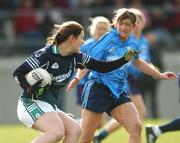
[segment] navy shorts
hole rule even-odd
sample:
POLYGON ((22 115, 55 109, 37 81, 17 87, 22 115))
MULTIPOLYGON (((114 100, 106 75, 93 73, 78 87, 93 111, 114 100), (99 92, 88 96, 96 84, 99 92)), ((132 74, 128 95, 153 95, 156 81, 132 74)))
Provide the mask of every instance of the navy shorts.
POLYGON ((131 101, 130 97, 128 96, 126 92, 123 92, 120 96, 120 98, 115 98, 111 91, 105 86, 102 84, 100 84, 92 80, 91 80, 87 82, 84 88, 82 95, 82 99, 83 103, 82 104, 82 108, 87 109, 91 111, 101 113, 105 112, 109 115, 111 115, 111 111, 116 107, 120 105, 131 101))

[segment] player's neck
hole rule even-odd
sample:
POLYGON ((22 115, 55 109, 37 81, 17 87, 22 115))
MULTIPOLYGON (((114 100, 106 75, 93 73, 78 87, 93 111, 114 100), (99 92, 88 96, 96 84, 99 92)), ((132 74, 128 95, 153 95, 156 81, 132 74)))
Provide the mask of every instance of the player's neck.
POLYGON ((70 51, 71 47, 70 49, 69 46, 70 45, 62 44, 58 46, 58 48, 60 55, 65 56, 71 55, 71 49, 70 51))

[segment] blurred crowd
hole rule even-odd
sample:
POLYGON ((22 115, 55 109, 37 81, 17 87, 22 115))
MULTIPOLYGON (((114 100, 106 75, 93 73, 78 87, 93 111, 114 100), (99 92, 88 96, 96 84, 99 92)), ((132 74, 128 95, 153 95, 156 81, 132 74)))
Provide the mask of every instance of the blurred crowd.
MULTIPOLYGON (((86 28, 89 23, 89 18, 100 15, 105 16, 111 19, 114 10, 118 8, 125 7, 132 7, 142 9, 146 15, 147 25, 145 31, 148 38, 152 44, 157 43, 163 47, 165 47, 177 49, 176 45, 180 42, 180 0, 118 0, 0 0, 0 55, 9 55, 21 53, 31 52, 45 45, 46 39, 51 33, 50 29, 57 23, 61 23, 67 20, 75 20, 79 22, 86 28)), ((87 33, 85 37, 88 37, 87 33)))

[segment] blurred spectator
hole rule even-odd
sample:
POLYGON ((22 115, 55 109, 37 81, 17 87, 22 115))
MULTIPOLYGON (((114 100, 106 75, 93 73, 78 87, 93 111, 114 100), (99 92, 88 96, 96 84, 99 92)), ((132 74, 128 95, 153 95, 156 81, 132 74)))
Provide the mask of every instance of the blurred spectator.
POLYGON ((109 12, 105 10, 107 9, 104 9, 105 4, 104 6, 104 0, 96 0, 92 1, 92 2, 89 6, 90 9, 92 9, 91 14, 90 16, 93 17, 100 16, 98 15, 105 16, 106 17, 108 13, 109 12))
MULTIPOLYGON (((94 2, 96 1, 94 0, 79 0, 79 7, 82 8, 86 8, 90 6, 88 5, 90 5, 94 2)), ((98 1, 97 3, 99 3, 98 1)))
POLYGON ((13 48, 15 44, 14 45, 15 40, 14 31, 13 27, 12 22, 10 19, 5 19, 1 21, 0 19, 0 55, 5 56, 6 56, 6 57, 11 55, 13 50, 11 49, 13 48))
POLYGON ((33 1, 31 0, 23 0, 23 2, 21 6, 16 9, 14 22, 15 26, 15 31, 17 35, 17 36, 26 35, 30 35, 34 33, 34 35, 37 31, 38 27, 38 22, 37 22, 35 10, 33 6, 33 1))
POLYGON ((125 7, 126 3, 126 0, 114 0, 108 1, 110 0, 104 0, 104 6, 107 7, 112 7, 117 8, 117 9, 121 7, 125 7))
POLYGON ((51 31, 49 30, 52 29, 54 24, 62 23, 64 21, 60 10, 54 7, 54 3, 53 2, 55 1, 51 0, 44 0, 42 4, 42 6, 38 12, 37 14, 37 18, 39 23, 39 28, 41 32, 43 34, 43 38, 44 37, 50 36, 49 35, 51 31))
POLYGON ((80 0, 69 0, 69 4, 72 9, 77 9, 78 8, 80 4, 79 5, 80 1, 79 3, 80 0))
POLYGON ((33 0, 34 7, 37 9, 39 9, 44 1, 45 0, 33 0))
POLYGON ((151 6, 158 6, 162 7, 162 6, 165 2, 167 0, 143 0, 144 4, 144 5, 151 6))
POLYGON ((11 12, 13 11, 16 6, 15 2, 11 0, 0 0, 0 55, 2 56, 6 56, 10 54, 10 51, 12 51, 12 49, 8 49, 12 47, 14 40, 14 36, 13 31, 14 33, 14 27, 12 27, 12 21, 11 23, 12 17, 11 12))
POLYGON ((33 1, 31 0, 23 0, 20 6, 20 7, 17 8, 15 12, 14 25, 15 34, 17 38, 17 42, 20 42, 22 44, 26 44, 28 48, 27 50, 31 52, 37 48, 37 45, 32 45, 35 43, 37 44, 39 40, 38 39, 41 35, 38 30, 38 22, 37 20, 35 8, 33 6, 33 1), (36 39, 37 41, 37 42, 35 41, 36 39))
POLYGON ((54 6, 58 8, 69 8, 70 7, 69 0, 54 0, 54 6))
POLYGON ((9 10, 14 9, 16 5, 15 1, 11 0, 0 0, 0 10, 9 10))
POLYGON ((104 1, 105 0, 95 0, 91 2, 90 7, 95 8, 101 7, 102 9, 104 1))
POLYGON ((166 27, 174 36, 178 43, 179 42, 180 44, 180 0, 172 0, 169 6, 168 17, 165 23, 166 27))
POLYGON ((104 0, 103 6, 106 8, 108 8, 108 12, 107 10, 105 17, 110 18, 108 19, 112 19, 113 14, 114 10, 116 10, 122 7, 126 7, 126 0, 114 0, 108 1, 110 0, 104 0))
POLYGON ((154 34, 156 41, 154 41, 160 45, 166 45, 162 48, 170 48, 175 47, 176 43, 174 39, 173 38, 172 34, 167 30, 165 26, 166 18, 167 18, 166 15, 167 15, 162 9, 159 8, 153 9, 153 13, 151 13, 151 24, 150 29, 149 29, 152 34, 153 36, 154 34))
POLYGON ((5 47, 4 48, 5 44, 4 41, 6 37, 5 34, 3 27, 3 23, 4 22, 0 21, 0 53, 2 54, 4 52, 2 52, 5 47))

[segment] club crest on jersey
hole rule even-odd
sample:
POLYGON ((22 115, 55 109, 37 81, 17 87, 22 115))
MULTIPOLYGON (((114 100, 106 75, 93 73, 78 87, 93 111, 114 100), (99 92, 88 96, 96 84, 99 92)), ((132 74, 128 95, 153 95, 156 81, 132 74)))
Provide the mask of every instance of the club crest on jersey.
POLYGON ((58 62, 57 64, 56 62, 52 64, 51 68, 54 69, 58 69, 59 67, 58 62))

